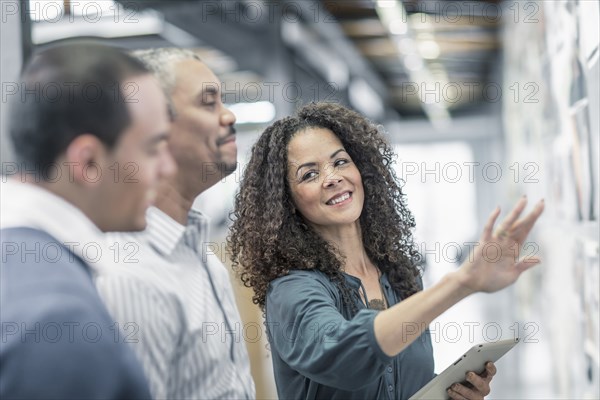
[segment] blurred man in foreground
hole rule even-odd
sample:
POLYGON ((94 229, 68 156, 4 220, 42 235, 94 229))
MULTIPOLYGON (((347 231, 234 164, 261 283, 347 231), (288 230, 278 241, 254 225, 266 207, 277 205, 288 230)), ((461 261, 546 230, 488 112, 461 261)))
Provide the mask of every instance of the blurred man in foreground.
POLYGON ((120 327, 114 324, 96 291, 92 279, 113 263, 115 256, 104 243, 103 231, 144 230, 146 208, 155 200, 158 181, 174 174, 175 167, 167 148, 169 122, 166 102, 160 86, 142 63, 116 49, 93 43, 72 43, 53 47, 36 54, 25 68, 17 92, 12 95, 10 132, 17 158, 11 177, 3 176, 1 187, 1 242, 2 248, 1 289, 0 398, 88 398, 105 399, 146 398, 150 396, 146 379, 132 351, 124 342, 120 327))

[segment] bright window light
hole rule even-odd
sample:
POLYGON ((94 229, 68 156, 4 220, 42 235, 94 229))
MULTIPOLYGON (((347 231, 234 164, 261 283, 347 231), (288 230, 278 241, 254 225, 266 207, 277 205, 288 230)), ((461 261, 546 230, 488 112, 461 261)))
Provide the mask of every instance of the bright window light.
POLYGON ((63 18, 64 14, 64 6, 63 1, 35 0, 29 0, 29 11, 30 17, 32 21, 48 21, 55 22, 63 18))
POLYGON ((32 21, 36 21, 57 22, 64 19, 69 19, 73 17, 82 17, 95 20, 100 17, 110 17, 116 21, 124 11, 123 7, 112 0, 74 0, 69 2, 70 17, 65 11, 63 0, 29 0, 29 13, 32 21))
POLYGON ((248 103, 238 103, 227 106, 236 117, 236 124, 253 123, 267 123, 273 120, 277 114, 273 103, 266 101, 260 101, 262 102, 248 103))
POLYGON ((124 11, 121 6, 117 4, 112 0, 76 0, 70 2, 71 13, 76 16, 81 16, 92 17, 99 14, 103 16, 110 15, 112 16, 124 11))

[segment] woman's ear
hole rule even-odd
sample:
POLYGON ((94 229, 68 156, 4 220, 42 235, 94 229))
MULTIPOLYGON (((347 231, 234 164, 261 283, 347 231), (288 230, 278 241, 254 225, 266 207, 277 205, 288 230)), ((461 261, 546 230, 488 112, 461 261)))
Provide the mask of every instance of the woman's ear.
POLYGON ((102 171, 102 167, 106 156, 106 147, 95 135, 89 134, 83 134, 78 136, 70 143, 65 152, 64 163, 69 172, 68 177, 70 181, 85 186, 94 186, 101 181, 103 172, 108 174, 108 171, 102 171))

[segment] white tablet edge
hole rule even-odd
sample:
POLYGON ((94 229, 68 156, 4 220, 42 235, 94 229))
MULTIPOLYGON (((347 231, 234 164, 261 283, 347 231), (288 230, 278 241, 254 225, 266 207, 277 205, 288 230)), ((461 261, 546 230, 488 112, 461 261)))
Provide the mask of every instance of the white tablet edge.
POLYGON ((431 399, 440 400, 449 398, 446 392, 448 387, 457 382, 463 382, 465 379, 465 374, 470 371, 478 373, 483 372, 485 363, 489 361, 495 362, 499 359, 518 343, 520 339, 516 338, 514 339, 504 340, 492 343, 483 343, 474 346, 462 356, 452 364, 446 368, 443 372, 434 378, 408 400, 427 400, 431 399))

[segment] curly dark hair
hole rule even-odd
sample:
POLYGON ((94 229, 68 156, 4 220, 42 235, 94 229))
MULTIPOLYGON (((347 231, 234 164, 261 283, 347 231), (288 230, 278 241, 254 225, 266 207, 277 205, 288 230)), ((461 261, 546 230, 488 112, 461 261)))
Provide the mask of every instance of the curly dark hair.
POLYGON ((300 108, 295 115, 277 121, 265 130, 253 147, 251 157, 244 174, 232 214, 233 223, 228 240, 233 266, 246 287, 252 287, 254 291, 253 302, 264 309, 268 287, 271 281, 288 274, 290 270, 319 270, 328 276, 338 287, 345 302, 355 309, 352 299, 356 294, 346 285, 342 273, 344 260, 335 247, 314 231, 299 212, 295 211, 287 178, 288 144, 297 132, 310 128, 325 128, 331 130, 339 139, 361 173, 365 195, 363 210, 359 219, 364 247, 369 258, 382 272, 387 274, 391 284, 402 299, 420 291, 416 278, 420 275, 421 257, 413 240, 412 231, 415 226, 414 219, 408 208, 398 180, 391 166, 395 156, 390 146, 374 124, 359 114, 340 105, 331 103, 311 103, 300 108))

